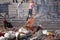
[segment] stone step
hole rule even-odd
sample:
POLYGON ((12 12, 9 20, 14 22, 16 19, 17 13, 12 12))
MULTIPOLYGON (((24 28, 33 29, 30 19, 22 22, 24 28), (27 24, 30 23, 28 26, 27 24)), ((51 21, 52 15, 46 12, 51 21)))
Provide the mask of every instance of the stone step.
MULTIPOLYGON (((16 17, 18 17, 18 9, 17 8, 18 3, 14 3, 10 5, 9 6, 9 14, 10 16, 15 15, 17 15, 16 17)), ((25 3, 23 4, 22 5, 22 9, 24 10, 23 14, 24 13, 25 16, 28 12, 28 7, 24 5, 28 4, 27 5, 29 4, 25 3)))
POLYGON ((14 4, 9 5, 9 15, 10 17, 16 15, 17 13, 17 3, 12 3, 14 4))
POLYGON ((0 4, 7 3, 10 1, 8 0, 0 0, 0 4))

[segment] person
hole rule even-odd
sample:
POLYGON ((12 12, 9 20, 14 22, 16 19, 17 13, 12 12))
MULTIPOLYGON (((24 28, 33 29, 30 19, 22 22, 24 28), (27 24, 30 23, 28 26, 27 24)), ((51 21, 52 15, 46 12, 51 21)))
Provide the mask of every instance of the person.
POLYGON ((33 0, 29 0, 29 8, 28 17, 31 17, 32 15, 34 5, 34 1, 33 0))
POLYGON ((18 1, 17 0, 13 0, 14 3, 18 3, 18 1))
POLYGON ((25 0, 21 0, 20 4, 19 2, 17 6, 18 14, 18 19, 21 18, 25 17, 24 16, 24 11, 22 5, 24 1, 25 0))
POLYGON ((13 28, 12 24, 5 19, 2 20, 5 30, 7 28, 13 28))

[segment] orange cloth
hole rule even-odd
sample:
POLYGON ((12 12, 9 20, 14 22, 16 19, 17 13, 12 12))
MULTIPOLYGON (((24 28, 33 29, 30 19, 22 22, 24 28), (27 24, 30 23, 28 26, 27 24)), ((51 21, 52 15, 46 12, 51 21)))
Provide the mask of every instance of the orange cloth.
POLYGON ((27 22, 28 27, 29 26, 33 26, 35 19, 33 18, 29 18, 27 22))

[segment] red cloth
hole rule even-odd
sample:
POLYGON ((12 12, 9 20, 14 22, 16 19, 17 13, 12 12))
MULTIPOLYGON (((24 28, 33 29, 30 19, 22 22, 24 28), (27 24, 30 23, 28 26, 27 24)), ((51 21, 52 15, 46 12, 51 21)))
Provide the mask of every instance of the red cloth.
POLYGON ((6 23, 8 21, 5 19, 4 18, 3 23, 6 23))
POLYGON ((0 36, 4 36, 5 33, 0 32, 0 36))

